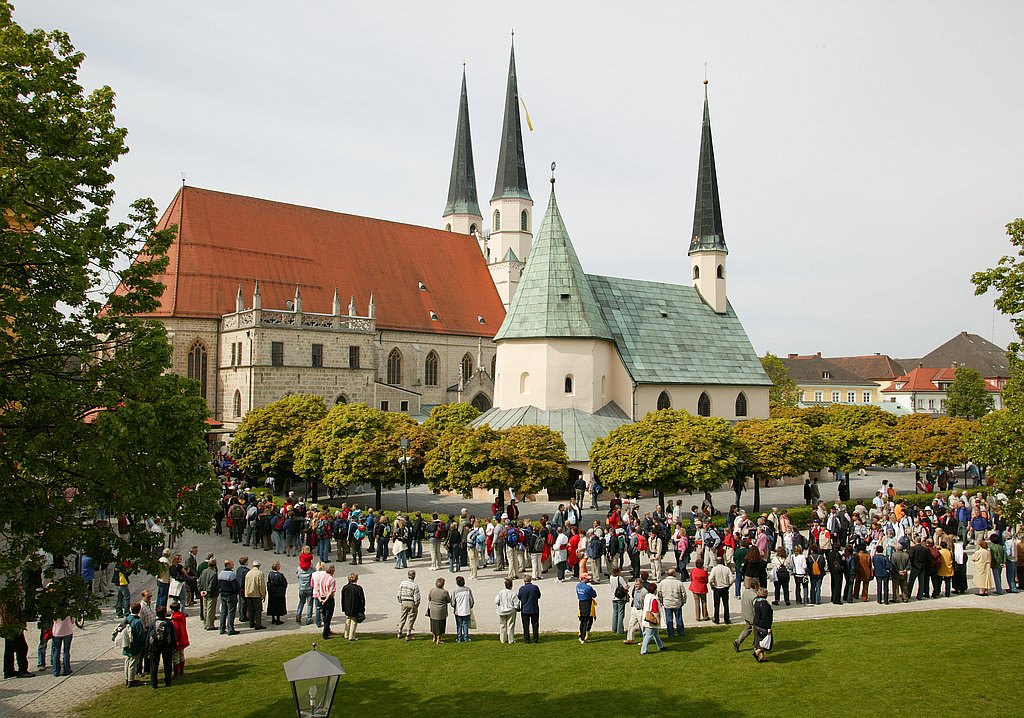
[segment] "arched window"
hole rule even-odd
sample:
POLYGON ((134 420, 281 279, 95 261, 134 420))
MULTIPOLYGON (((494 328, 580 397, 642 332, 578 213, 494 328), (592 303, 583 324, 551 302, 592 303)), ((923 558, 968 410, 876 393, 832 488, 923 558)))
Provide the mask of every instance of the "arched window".
POLYGON ((471 224, 470 227, 470 234, 473 235, 477 234, 477 227, 475 224, 471 224))
POLYGON ((489 410, 492 406, 490 399, 484 393, 479 393, 474 396, 470 404, 482 412, 489 410))
POLYGON ((695 280, 699 279, 700 275, 700 271, 698 266, 694 266, 692 272, 693 279, 695 280))
POLYGON ((671 409, 671 400, 670 396, 666 391, 662 391, 659 396, 657 402, 657 410, 671 409))
POLYGON ((348 398, 343 394, 337 396, 334 402, 336 404, 348 404, 348 398))
POLYGON ((709 396, 706 392, 702 392, 697 403, 697 414, 701 416, 708 417, 711 415, 711 401, 709 396))
POLYGON ((717 268, 717 278, 720 279, 724 279, 724 269, 723 265, 718 265, 717 268))
POLYGON ((524 395, 529 393, 528 386, 529 372, 523 372, 520 377, 520 389, 519 387, 520 394, 524 395))
POLYGON ((574 388, 573 384, 574 380, 572 375, 566 375, 564 381, 564 393, 568 395, 574 394, 573 393, 574 388))
POLYGON ((496 354, 491 361, 491 378, 493 382, 496 376, 496 354))
POLYGON ((462 377, 467 381, 472 377, 473 371, 473 357, 467 352, 461 360, 462 377))
POLYGON ((445 227, 446 231, 451 232, 452 230, 452 226, 449 222, 445 227))
POLYGON ((208 387, 207 380, 208 356, 206 347, 200 340, 196 340, 190 348, 187 360, 187 378, 195 380, 199 382, 201 396, 206 400, 208 387))
POLYGON ((237 418, 241 417, 242 411, 242 400, 240 390, 235 390, 233 398, 233 417, 237 418))
POLYGON ((388 357, 387 361, 386 384, 397 385, 402 384, 402 356, 397 348, 391 351, 388 357))
POLYGON ((501 215, 500 210, 495 210, 493 216, 492 231, 496 232, 501 230, 501 215))
POLYGON ((430 351, 425 359, 424 368, 424 383, 428 386, 438 386, 438 375, 439 359, 436 351, 430 351))
POLYGON ((738 417, 746 417, 748 412, 747 403, 747 399, 744 392, 740 392, 736 398, 735 407, 735 415, 738 417))
POLYGON ((529 231, 529 219, 528 212, 524 209, 521 213, 521 231, 525 232, 529 231))

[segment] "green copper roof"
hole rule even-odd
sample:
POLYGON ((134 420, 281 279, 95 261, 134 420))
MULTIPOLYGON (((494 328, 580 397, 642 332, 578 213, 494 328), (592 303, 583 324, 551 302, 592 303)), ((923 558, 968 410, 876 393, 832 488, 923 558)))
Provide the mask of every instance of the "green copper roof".
POLYGON ((495 408, 483 413, 472 422, 473 426, 489 425, 494 429, 506 429, 514 426, 531 425, 546 426, 561 433, 566 445, 569 462, 588 462, 590 449, 595 439, 603 437, 618 427, 631 422, 626 414, 612 402, 603 408, 596 414, 590 414, 577 409, 567 409, 544 411, 532 406, 504 410, 495 408))
POLYGON ((472 148, 465 68, 463 74, 457 129, 447 203, 444 212, 444 216, 452 214, 466 214, 480 216, 472 148))
POLYGON ((717 314, 702 301, 696 287, 589 275, 588 280, 601 306, 626 368, 637 383, 672 384, 767 385, 771 384, 732 306, 728 304, 726 314, 717 314))
POLYGON ((519 106, 515 60, 513 46, 511 52, 506 94, 502 134, 500 142, 499 155, 494 191, 492 200, 500 198, 511 198, 532 199, 528 190, 519 106))
POLYGON ((507 262, 521 262, 511 247, 507 251, 502 260, 502 261, 507 262))
POLYGON ((611 339, 612 335, 572 245, 558 209, 553 184, 549 204, 507 314, 494 340, 521 338, 560 338, 569 337, 611 339))
POLYGON ((717 251, 728 252, 725 241, 714 156, 707 90, 705 84, 705 97, 694 218, 693 232, 689 250, 690 254, 699 251, 717 251))

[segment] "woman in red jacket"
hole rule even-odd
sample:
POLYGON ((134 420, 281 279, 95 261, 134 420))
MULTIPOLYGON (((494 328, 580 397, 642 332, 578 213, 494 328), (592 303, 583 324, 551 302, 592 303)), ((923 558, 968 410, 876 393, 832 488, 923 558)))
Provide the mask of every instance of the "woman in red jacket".
POLYGON ((188 635, 186 623, 186 616, 181 610, 181 604, 178 602, 173 602, 170 607, 172 612, 170 619, 174 628, 176 640, 176 649, 172 654, 173 676, 179 676, 183 675, 185 666, 184 655, 184 649, 190 645, 188 635))

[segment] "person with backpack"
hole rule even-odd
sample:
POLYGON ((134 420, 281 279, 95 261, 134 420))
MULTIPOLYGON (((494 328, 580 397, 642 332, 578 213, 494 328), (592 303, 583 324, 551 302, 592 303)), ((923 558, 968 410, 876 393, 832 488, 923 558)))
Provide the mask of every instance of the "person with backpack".
POLYGON ((124 661, 125 687, 139 685, 137 679, 141 670, 142 656, 146 647, 146 631, 140 618, 141 608, 141 603, 133 603, 120 631, 115 634, 115 644, 121 648, 124 661))
POLYGON ((392 533, 392 526, 386 514, 382 514, 379 518, 375 526, 374 531, 376 546, 375 556, 374 561, 381 562, 388 560, 388 548, 392 533))
POLYGON ((331 528, 331 532, 336 542, 336 559, 337 563, 342 563, 347 560, 348 540, 348 517, 341 511, 337 511, 331 528))
POLYGON ((821 605, 821 586, 824 578, 827 573, 827 563, 816 543, 812 543, 808 560, 808 573, 810 580, 810 605, 821 605))
POLYGON ((518 579, 521 568, 519 560, 519 556, 521 548, 522 533, 515 523, 508 520, 506 520, 507 525, 505 529, 505 543, 508 567, 508 572, 505 577, 513 580, 518 579))
POLYGON ((167 608, 159 605, 156 610, 156 618, 147 635, 146 644, 149 661, 149 670, 152 689, 158 689, 158 676, 160 661, 163 661, 165 687, 170 687, 172 680, 172 672, 173 668, 172 655, 177 648, 177 639, 173 624, 167 616, 167 608))
POLYGON ((442 542, 447 535, 446 529, 435 512, 428 526, 428 542, 431 560, 430 570, 440 570, 442 565, 441 548, 442 542))

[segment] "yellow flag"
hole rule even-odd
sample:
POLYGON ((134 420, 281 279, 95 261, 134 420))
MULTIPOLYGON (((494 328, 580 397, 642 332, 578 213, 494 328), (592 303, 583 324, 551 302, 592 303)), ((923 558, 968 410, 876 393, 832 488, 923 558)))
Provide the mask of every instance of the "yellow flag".
POLYGON ((527 124, 530 131, 534 130, 532 123, 529 113, 524 100, 520 96, 520 101, 523 107, 526 118, 527 124))

